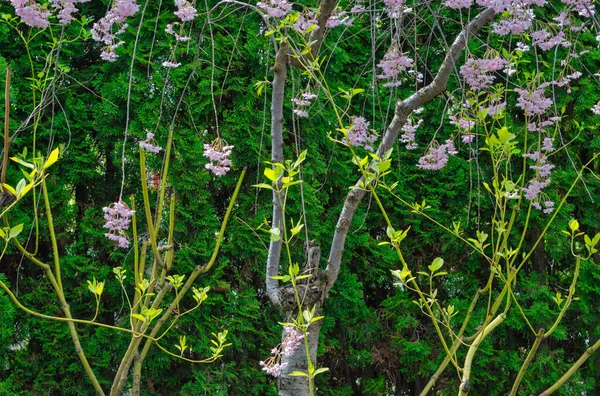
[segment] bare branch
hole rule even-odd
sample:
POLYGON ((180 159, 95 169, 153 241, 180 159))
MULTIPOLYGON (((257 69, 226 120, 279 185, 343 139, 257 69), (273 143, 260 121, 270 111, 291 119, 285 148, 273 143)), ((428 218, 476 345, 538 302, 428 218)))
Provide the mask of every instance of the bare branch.
MULTIPOLYGON (((496 14, 493 9, 488 8, 475 17, 457 37, 451 46, 436 76, 430 84, 422 88, 405 100, 397 102, 394 117, 387 129, 377 150, 377 154, 381 156, 391 149, 398 136, 399 132, 406 122, 409 115, 416 109, 429 102, 444 92, 449 78, 455 66, 456 61, 465 47, 468 40, 493 19, 496 14)), ((364 190, 352 189, 347 196, 334 233, 328 263, 326 270, 329 279, 328 290, 332 287, 338 276, 347 233, 358 205, 366 193, 364 190)), ((355 185, 359 185, 360 179, 355 185)))

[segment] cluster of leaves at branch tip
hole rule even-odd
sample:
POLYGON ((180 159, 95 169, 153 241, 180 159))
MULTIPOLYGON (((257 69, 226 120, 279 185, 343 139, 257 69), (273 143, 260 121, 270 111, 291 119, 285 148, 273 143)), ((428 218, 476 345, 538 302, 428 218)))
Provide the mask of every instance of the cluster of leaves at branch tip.
MULTIPOLYGON (((359 185, 350 187, 356 189, 367 190, 368 186, 372 184, 378 184, 383 177, 391 172, 390 170, 392 161, 391 156, 393 149, 389 149, 382 158, 375 153, 370 153, 366 156, 361 158, 353 156, 352 161, 363 173, 365 175, 364 180, 360 180, 359 185)), ((394 183, 392 186, 388 187, 391 191, 398 183, 394 183)))
POLYGON ((285 164, 274 162, 266 162, 267 164, 272 165, 272 168, 265 168, 263 173, 266 178, 271 181, 271 185, 264 183, 253 185, 253 187, 273 190, 280 192, 294 185, 302 183, 302 180, 295 180, 294 178, 299 172, 299 166, 303 163, 306 158, 307 151, 306 150, 301 153, 296 161, 286 160, 285 164))
POLYGON ((579 223, 575 218, 568 223, 569 231, 563 230, 561 232, 571 238, 572 251, 573 255, 579 254, 582 249, 581 243, 574 240, 582 236, 583 236, 584 246, 587 251, 587 255, 581 258, 584 260, 588 260, 593 255, 599 251, 596 246, 600 241, 600 233, 598 233, 592 238, 584 232, 578 232, 580 227, 579 223))

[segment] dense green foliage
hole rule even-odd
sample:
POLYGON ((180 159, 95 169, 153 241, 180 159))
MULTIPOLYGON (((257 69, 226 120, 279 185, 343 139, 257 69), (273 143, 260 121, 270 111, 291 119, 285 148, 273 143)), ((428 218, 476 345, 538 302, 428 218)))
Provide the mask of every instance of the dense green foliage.
MULTIPOLYGON (((176 345, 178 334, 187 334, 192 359, 209 356, 210 334, 228 328, 231 345, 220 360, 210 365, 191 365, 152 348, 143 368, 143 394, 154 395, 276 395, 277 382, 266 376, 259 365, 280 338, 279 314, 270 304, 264 290, 267 235, 255 230, 271 216, 270 195, 251 186, 262 181, 264 162, 269 160, 269 86, 258 94, 254 84, 271 78, 273 43, 263 35, 266 27, 260 16, 246 8, 212 11, 210 23, 204 13, 194 22, 189 43, 181 44, 164 34, 165 23, 174 22, 173 4, 148 1, 139 35, 140 14, 131 22, 115 63, 99 61, 100 46, 91 40, 67 42, 61 47, 56 74, 34 78, 53 78, 37 126, 22 125, 33 110, 30 60, 38 72, 44 68, 51 37, 41 34, 32 40, 28 55, 19 37, 5 24, 0 22, 0 80, 3 87, 7 64, 14 70, 11 87, 11 156, 33 148, 44 155, 59 144, 65 147, 48 180, 67 296, 74 318, 92 319, 96 304, 85 283, 89 279, 107 280, 97 321, 117 325, 126 313, 124 296, 112 273, 113 267, 131 265, 132 255, 104 238, 102 208, 119 199, 121 189, 141 202, 140 185, 152 176, 139 174, 138 142, 151 130, 163 148, 171 125, 175 128, 169 186, 176 196, 175 273, 186 274, 209 259, 219 227, 242 167, 248 172, 216 265, 196 283, 214 288, 201 308, 179 320, 175 332, 166 336, 165 345, 176 345), (218 134, 234 147, 232 173, 218 179, 204 168, 203 147, 218 134), (174 51, 181 66, 172 70, 160 66, 174 51)), ((389 271, 400 268, 394 251, 378 243, 386 238, 385 221, 368 196, 358 209, 349 233, 341 272, 325 306, 318 363, 331 371, 316 380, 319 395, 417 395, 445 355, 430 321, 413 301, 416 297, 396 284, 389 271)), ((307 233, 327 252, 344 197, 359 175, 347 149, 328 138, 335 135, 334 114, 323 95, 311 108, 311 119, 293 119, 290 99, 308 83, 298 70, 291 71, 295 92, 286 94, 285 158, 294 158, 305 149, 309 157, 302 171, 303 187, 289 197, 289 217, 305 216, 307 233)), ((490 163, 464 146, 441 172, 419 170, 415 165, 436 132, 440 142, 452 136, 452 127, 445 116, 446 98, 438 98, 423 110, 424 121, 417 138, 421 151, 412 153, 396 143, 391 178, 400 182, 397 189, 406 201, 419 202, 426 197, 433 217, 446 226, 459 221, 467 231, 485 228, 493 208, 478 179, 489 177, 490 163)), ((0 291, 0 395, 61 394, 94 394, 75 354, 65 323, 37 319, 16 308, 0 291)), ((519 302, 535 329, 550 327, 559 311, 552 299, 557 291, 568 292, 574 261, 568 250, 568 239, 560 233, 574 217, 588 234, 599 232, 599 180, 586 175, 585 184, 579 182, 518 282, 519 302)), ((325 73, 331 89, 365 88, 353 102, 349 114, 367 118, 375 131, 382 131, 392 118, 394 101, 412 93, 415 87, 406 85, 392 90, 373 80, 373 66, 388 49, 390 31, 364 15, 345 31, 331 30, 321 51, 328 56, 325 73)), ((411 226, 410 236, 403 244, 403 254, 416 271, 425 270, 435 257, 444 257, 449 275, 437 280, 440 298, 453 304, 461 321, 474 294, 489 276, 482 260, 459 241, 382 192, 390 219, 402 229, 411 226)), ((531 395, 553 384, 600 334, 600 261, 583 263, 575 300, 555 335, 544 341, 519 390, 531 395)), ((589 111, 600 96, 599 80, 590 74, 555 92, 563 141, 570 144, 551 158, 556 167, 548 193, 557 203, 584 164, 598 152, 600 118, 589 111)), ((474 394, 506 395, 535 337, 516 312, 481 345, 473 367, 474 394)), ((23 304, 43 314, 61 316, 44 274, 11 246, 1 261, 1 273, 23 304)), ((103 386, 108 387, 129 340, 127 335, 98 327, 78 325, 84 349, 103 386)), ((426 49, 419 65, 435 73, 441 60, 439 55, 461 30, 454 11, 441 10, 443 37, 429 28, 434 18, 414 27, 415 44, 426 49)), ((559 394, 600 394, 600 356, 594 354, 559 394)), ((8 222, 26 224, 19 241, 32 252, 37 244, 26 236, 35 228, 31 195, 8 214, 8 222)), ((600 54, 593 37, 586 32, 577 43, 589 51, 581 67, 596 73, 600 54)), ((439 395, 454 394, 460 381, 450 365, 436 386, 439 395)), ((49 236, 41 231, 37 256, 46 263, 53 260, 49 236)), ((548 219, 535 212, 526 243, 532 245, 548 219)), ((98 20, 107 8, 100 2, 82 4, 83 14, 98 20)), ((475 309, 466 335, 484 320, 485 304, 475 309)), ((7 183, 14 186, 22 176, 15 163, 8 167, 7 183)), ((163 152, 148 159, 152 174, 161 172, 163 152)), ((509 127, 519 129, 525 120, 514 110, 509 127)), ((79 35, 78 25, 68 26, 65 39, 79 35)), ((447 92, 455 92, 460 84, 454 75, 447 92)), ((14 13, 9 4, 2 2, 0 14, 14 13)), ((217 7, 216 0, 197 5, 198 9, 217 7)), ((298 242, 293 251, 301 261, 303 247, 298 242)), ((40 229, 47 227, 47 219, 40 209, 40 229)), ((460 104, 460 92, 449 100, 460 104)), ((535 54, 525 54, 533 66, 535 54)), ((591 167, 599 175, 599 161, 591 167)), ((507 43, 489 43, 500 49, 507 43)))

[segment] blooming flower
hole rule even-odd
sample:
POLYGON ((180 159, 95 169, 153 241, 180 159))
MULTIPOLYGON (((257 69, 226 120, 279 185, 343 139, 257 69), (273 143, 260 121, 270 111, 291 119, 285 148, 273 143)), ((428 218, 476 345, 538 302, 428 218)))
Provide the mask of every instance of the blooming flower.
POLYGON ((347 138, 347 142, 353 146, 360 146, 365 148, 366 150, 373 151, 372 145, 376 139, 375 135, 370 133, 368 129, 370 123, 366 121, 364 117, 357 117, 353 119, 353 124, 349 130, 347 138))
POLYGON ((545 113, 545 112, 553 103, 552 99, 544 97, 544 91, 542 87, 538 87, 538 88, 532 91, 520 88, 515 88, 514 91, 518 93, 519 97, 517 100, 517 106, 524 110, 525 114, 529 116, 536 115, 540 115, 545 113))
POLYGON ((443 4, 444 6, 455 9, 468 8, 470 8, 473 4, 473 0, 445 0, 443 4))
POLYGON ((50 12, 45 8, 44 8, 34 0, 10 0, 13 7, 14 7, 16 15, 20 17, 25 24, 31 27, 36 27, 42 29, 46 28, 49 24, 48 18, 51 16, 50 12))
POLYGON ((401 85, 402 81, 398 78, 399 74, 413 68, 413 59, 406 56, 394 45, 384 56, 380 63, 377 66, 382 69, 382 74, 376 76, 380 79, 391 80, 383 85, 386 87, 393 87, 401 85))
POLYGON ((204 144, 204 151, 203 155, 208 158, 210 162, 205 165, 205 168, 209 170, 217 176, 224 176, 230 169, 232 162, 229 158, 232 152, 233 146, 227 144, 219 138, 209 144, 204 144))
POLYGON ((406 144, 406 150, 412 150, 418 147, 418 145, 415 141, 415 133, 418 128, 422 124, 423 120, 419 119, 415 125, 412 119, 407 119, 407 122, 403 125, 402 130, 405 133, 401 135, 400 140, 402 143, 406 144))
POLYGON ((116 0, 111 8, 104 17, 94 24, 91 30, 92 38, 96 41, 104 43, 107 46, 102 50, 101 58, 108 61, 115 61, 118 56, 113 52, 116 48, 123 44, 123 42, 116 42, 117 35, 123 33, 128 26, 125 22, 127 18, 135 15, 139 9, 135 0, 116 0), (113 32, 114 25, 121 25, 117 31, 113 32))
POLYGON ((291 4, 286 0, 264 0, 257 3, 257 7, 267 12, 264 18, 282 18, 286 16, 292 8, 292 4, 291 4))
POLYGON ((308 117, 309 114, 307 110, 303 109, 305 107, 310 105, 311 103, 317 96, 309 91, 306 91, 302 93, 300 98, 294 98, 291 100, 297 108, 293 110, 294 114, 295 114, 299 117, 308 117))
POLYGON ((427 153, 420 158, 417 167, 428 170, 439 170, 445 167, 448 161, 449 157, 448 155, 456 155, 457 152, 453 143, 451 139, 447 139, 445 143, 436 147, 430 147, 427 153))
POLYGON ((485 59, 477 59, 469 58, 466 62, 460 69, 460 73, 469 87, 473 90, 479 90, 486 89, 494 81, 495 77, 487 73, 504 69, 509 64, 506 60, 501 58, 485 59))
POLYGON ((181 64, 182 63, 177 63, 169 61, 164 61, 163 63, 162 61, 162 66, 168 68, 176 68, 180 66, 181 64))
POLYGON ((284 327, 285 335, 283 342, 271 350, 272 357, 258 363, 264 368, 262 370, 275 377, 279 377, 287 366, 288 363, 281 361, 283 357, 291 357, 293 354, 303 342, 305 336, 291 327, 288 326, 284 327))
POLYGON ((179 9, 173 13, 180 18, 183 22, 192 20, 197 16, 197 11, 188 1, 184 0, 175 0, 175 4, 179 9))
POLYGON ((104 234, 110 240, 117 242, 118 246, 122 248, 128 248, 130 243, 126 233, 125 232, 130 227, 131 219, 134 213, 126 204, 121 201, 118 202, 115 202, 108 206, 103 208, 105 223, 104 228, 106 228, 110 231, 104 234))
POLYGON ((150 132, 148 132, 146 136, 146 140, 142 141, 139 142, 139 146, 144 149, 148 151, 153 153, 157 153, 161 151, 163 149, 159 146, 151 144, 152 140, 153 142, 154 134, 150 132))

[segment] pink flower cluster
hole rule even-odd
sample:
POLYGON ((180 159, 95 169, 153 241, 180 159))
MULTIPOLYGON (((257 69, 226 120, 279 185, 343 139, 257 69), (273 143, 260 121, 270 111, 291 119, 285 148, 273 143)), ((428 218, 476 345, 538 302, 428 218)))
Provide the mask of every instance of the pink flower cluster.
POLYGON ((210 144, 204 144, 204 151, 203 155, 208 158, 210 162, 205 165, 205 168, 209 170, 218 177, 225 175, 230 169, 232 162, 229 158, 232 152, 234 146, 225 144, 221 139, 218 138, 210 144))
POLYGON ((305 13, 300 13, 297 20, 293 26, 295 30, 303 34, 305 34, 310 27, 315 26, 314 30, 320 29, 319 28, 315 13, 309 10, 305 13))
MULTIPOLYGON (((550 175, 554 165, 548 163, 546 153, 549 153, 555 150, 553 146, 553 138, 548 137, 543 140, 542 144, 541 151, 536 151, 532 153, 527 153, 522 156, 531 159, 535 161, 535 165, 531 165, 530 168, 536 172, 536 176, 528 182, 527 186, 522 189, 526 199, 533 201, 532 205, 539 210, 542 210, 542 205, 540 202, 540 194, 542 190, 550 184, 551 180, 550 175)), ((553 210, 554 203, 546 198, 543 202, 544 206, 543 213, 551 213, 553 210)))
POLYGON ((285 0, 264 0, 257 3, 257 8, 264 10, 267 14, 263 17, 268 18, 282 18, 286 16, 292 8, 292 4, 285 0))
POLYGON ((34 0, 10 0, 13 7, 14 7, 16 15, 20 17, 25 24, 31 27, 36 27, 42 29, 46 28, 49 24, 48 18, 51 16, 50 12, 39 4, 34 0))
POLYGON ((91 0, 50 0, 51 5, 57 13, 57 16, 61 24, 65 25, 69 23, 74 20, 73 13, 77 13, 79 11, 76 7, 76 3, 83 3, 91 0))
POLYGON ((127 18, 135 15, 139 9, 136 0, 116 0, 111 8, 104 17, 94 24, 91 30, 92 38, 97 41, 105 44, 106 46, 101 53, 101 58, 107 61, 114 62, 118 57, 114 50, 125 43, 121 41, 116 42, 116 36, 124 32, 128 25, 125 22, 127 18), (115 25, 121 25, 117 31, 113 33, 113 29, 115 25))
POLYGON ((188 1, 184 0, 175 0, 175 5, 177 6, 178 10, 173 13, 178 17, 184 22, 193 20, 197 16, 197 11, 188 1))
POLYGON ((508 10, 505 17, 498 22, 492 24, 493 32, 500 35, 505 35, 510 34, 519 35, 528 30, 531 26, 534 18, 534 14, 531 8, 515 2, 508 10))
POLYGON ((555 35, 553 35, 545 29, 542 29, 531 33, 532 45, 535 45, 542 49, 542 50, 547 51, 554 47, 558 45, 568 46, 570 44, 564 40, 564 33, 562 30, 555 35))
POLYGON ((531 116, 536 115, 542 115, 553 103, 552 99, 544 97, 544 91, 545 83, 540 86, 532 91, 520 88, 515 88, 514 91, 518 93, 519 97, 517 100, 517 106, 524 110, 525 115, 531 116))
POLYGON ((337 10, 339 9, 334 9, 327 21, 325 27, 331 29, 343 25, 347 26, 351 26, 354 21, 354 18, 351 18, 350 13, 337 10))
POLYGON ((293 110, 294 114, 299 117, 308 117, 308 111, 303 108, 309 106, 314 99, 318 96, 308 91, 302 93, 301 98, 293 98, 292 101, 297 108, 293 110))
POLYGON ((366 121, 364 117, 357 117, 353 119, 353 124, 348 132, 347 141, 350 145, 357 147, 359 146, 364 148, 369 151, 373 151, 372 145, 376 139, 376 137, 374 134, 370 133, 368 128, 370 123, 366 121))
POLYGON ((167 24, 165 30, 166 34, 173 35, 177 41, 184 42, 189 41, 191 38, 188 36, 179 35, 178 33, 174 31, 174 24, 167 24))
POLYGON ((400 73, 412 69, 414 60, 404 55, 396 46, 392 46, 392 48, 386 53, 381 61, 377 66, 382 69, 382 74, 376 76, 378 77, 376 78, 389 80, 390 81, 382 85, 386 87, 393 87, 401 85, 402 81, 399 77, 400 73))
POLYGON ((599 115, 600 115, 600 100, 597 104, 592 107, 592 109, 591 109, 594 114, 599 115))
POLYGON ((142 141, 139 142, 139 146, 147 151, 154 153, 159 153, 162 149, 161 147, 156 145, 152 144, 154 138, 154 134, 150 132, 148 132, 146 136, 146 140, 142 141))
POLYGON ((507 60, 497 57, 499 58, 487 59, 479 59, 469 58, 466 62, 460 69, 460 73, 467 84, 472 90, 480 90, 488 88, 495 79, 494 75, 489 75, 489 73, 504 69, 508 64, 507 60))
POLYGON ((445 143, 436 147, 430 147, 427 153, 419 159, 417 166, 422 169, 431 170, 439 170, 445 167, 448 161, 450 155, 455 155, 458 153, 456 150, 452 140, 448 139, 445 143))
POLYGON ((473 5, 473 0, 445 0, 443 4, 446 7, 454 9, 469 8, 473 5))
POLYGON ((287 366, 287 362, 282 362, 282 357, 291 357, 293 354, 303 342, 304 338, 303 334, 290 327, 284 327, 286 334, 282 343, 270 351, 272 355, 264 361, 260 361, 259 363, 267 373, 275 378, 279 377, 287 366))
POLYGON ((411 11, 405 7, 405 0, 384 0, 384 5, 385 3, 387 15, 391 18, 400 18, 403 13, 411 11))
POLYGON ((416 131, 422 123, 424 119, 419 119, 415 125, 412 119, 407 119, 407 121, 401 129, 404 133, 400 137, 400 142, 406 144, 406 149, 409 150, 417 149, 418 145, 415 141, 416 136, 415 135, 416 131))
POLYGON ((130 243, 126 233, 125 232, 129 227, 131 223, 131 218, 134 213, 126 204, 121 201, 115 202, 108 206, 103 208, 105 223, 104 227, 110 231, 104 234, 109 240, 117 242, 118 246, 122 248, 128 248, 130 243))

